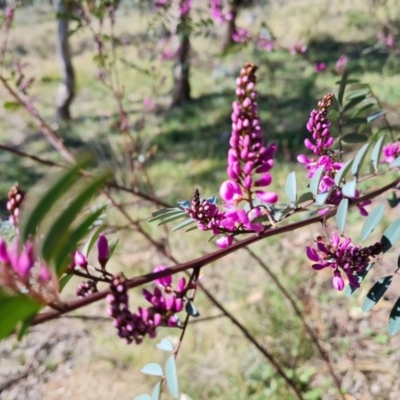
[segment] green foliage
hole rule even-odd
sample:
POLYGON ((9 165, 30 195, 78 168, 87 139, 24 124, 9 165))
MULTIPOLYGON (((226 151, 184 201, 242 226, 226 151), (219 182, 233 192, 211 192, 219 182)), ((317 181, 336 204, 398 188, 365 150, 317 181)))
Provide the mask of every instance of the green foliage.
POLYGON ((150 364, 146 364, 140 371, 141 372, 148 375, 158 376, 162 377, 163 376, 163 372, 161 367, 159 364, 155 363, 148 363, 150 364))
POLYGON ((286 180, 285 188, 285 192, 288 198, 292 203, 296 204, 297 200, 297 189, 296 174, 293 170, 293 172, 289 173, 286 180))
POLYGON ((311 179, 310 184, 310 190, 315 196, 318 194, 320 182, 322 177, 325 170, 325 166, 323 165, 319 167, 311 179))
POLYGON ((378 225, 382 219, 384 215, 385 207, 384 205, 379 205, 370 212, 368 216, 365 220, 363 226, 361 230, 361 238, 362 242, 364 242, 374 230, 378 225))
POLYGON ((383 243, 384 247, 383 251, 384 253, 388 251, 400 238, 400 217, 393 222, 389 225, 389 227, 385 230, 381 239, 382 244, 383 243))
POLYGON ((167 360, 165 366, 165 375, 167 383, 167 387, 171 395, 174 399, 179 399, 179 390, 178 377, 176 367, 175 359, 174 355, 170 355, 167 360))
POLYGON ((1 340, 13 333, 19 323, 25 321, 37 313, 43 305, 36 301, 22 294, 12 294, 0 289, 0 318, 1 322, 0 327, 0 340, 1 340))
POLYGON ((343 233, 344 231, 348 209, 349 204, 349 200, 345 198, 343 198, 340 203, 337 210, 336 217, 336 223, 340 231, 343 233))
POLYGON ((384 294, 391 284, 393 279, 393 275, 391 275, 383 278, 374 284, 367 294, 362 304, 361 309, 365 312, 370 311, 374 307, 384 294))
POLYGON ((388 328, 389 333, 393 336, 397 334, 400 330, 400 298, 398 298, 392 310, 391 311, 389 319, 388 328))

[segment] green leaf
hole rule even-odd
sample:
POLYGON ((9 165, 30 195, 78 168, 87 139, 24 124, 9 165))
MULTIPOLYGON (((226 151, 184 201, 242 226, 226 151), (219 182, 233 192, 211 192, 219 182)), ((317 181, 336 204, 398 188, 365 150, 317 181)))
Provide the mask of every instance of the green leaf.
POLYGON ((352 114, 352 118, 360 117, 361 116, 368 110, 374 106, 374 103, 369 103, 358 109, 352 114))
POLYGON ((298 198, 297 203, 300 204, 306 201, 313 200, 313 194, 310 192, 305 192, 298 198))
POLYGON ((158 226, 160 226, 176 220, 184 217, 188 217, 188 213, 187 213, 184 211, 177 214, 176 214, 165 219, 158 223, 158 226))
POLYGON ((365 89, 361 89, 353 91, 353 92, 346 97, 347 100, 351 100, 355 98, 357 98, 361 96, 367 96, 365 95, 369 94, 370 90, 369 88, 365 89))
POLYGON ((390 168, 393 168, 400 167, 400 156, 395 159, 397 160, 395 160, 390 164, 390 168))
POLYGON ((351 170, 352 174, 356 177, 358 177, 359 172, 362 166, 364 160, 369 149, 371 145, 371 142, 367 142, 369 143, 364 144, 358 152, 356 156, 352 165, 351 170))
POLYGON ((387 199, 389 204, 391 208, 395 208, 399 203, 400 205, 400 198, 397 198, 396 194, 393 192, 391 192, 387 199))
POLYGON ((350 198, 354 198, 355 197, 356 189, 356 179, 355 177, 352 181, 348 181, 342 188, 342 192, 343 196, 350 198))
POLYGON ((393 336, 397 334, 400 330, 400 297, 396 302, 392 310, 391 311, 389 319, 388 328, 389 334, 393 336))
MULTIPOLYGON (((149 223, 152 222, 162 219, 164 219, 175 215, 182 214, 183 212, 180 208, 176 208, 174 209, 170 209, 170 211, 165 212, 161 214, 159 214, 155 216, 148 221, 149 223)), ((186 214, 188 215, 187 212, 186 214)))
POLYGON ((96 242, 100 234, 100 233, 104 231, 106 227, 105 225, 100 225, 94 232, 91 237, 85 244, 82 250, 82 254, 87 258, 92 248, 96 242))
POLYGON ((340 105, 341 107, 343 103, 343 98, 347 82, 348 76, 348 72, 346 69, 343 74, 342 78, 339 85, 338 97, 338 101, 340 105))
POLYGON ((297 190, 296 175, 294 171, 290 173, 289 173, 286 180, 285 191, 286 194, 288 198, 292 203, 296 203, 297 197, 297 190))
POLYGON ((385 134, 383 134, 378 140, 375 145, 372 151, 371 156, 371 162, 373 166, 375 171, 377 171, 382 151, 383 146, 384 144, 385 134))
POLYGON ((179 399, 180 394, 179 393, 179 388, 177 372, 176 368, 175 359, 173 355, 172 355, 168 357, 168 358, 165 365, 165 374, 167 385, 167 387, 171 395, 174 399, 179 399))
POLYGON ((367 97, 364 95, 360 95, 362 96, 357 96, 353 98, 352 98, 350 102, 346 104, 343 110, 344 113, 349 110, 353 108, 364 100, 367 97))
POLYGON ((192 301, 188 301, 185 306, 185 310, 189 315, 193 317, 197 317, 201 315, 200 314, 192 301))
POLYGON ((59 283, 59 288, 60 294, 66 285, 70 280, 73 276, 72 274, 66 274, 60 278, 59 283))
POLYGON ((79 171, 87 165, 89 161, 87 159, 77 164, 53 178, 51 184, 44 190, 38 186, 37 189, 41 194, 35 198, 28 198, 29 200, 21 215, 20 229, 20 239, 21 243, 25 243, 29 236, 35 233, 38 226, 49 210, 63 194, 73 186, 78 180, 80 178, 79 171))
POLYGON ((134 400, 153 400, 151 396, 148 394, 143 394, 141 395, 140 395, 134 398, 134 400))
POLYGON ((173 346, 172 342, 168 339, 167 338, 163 338, 160 343, 157 344, 156 347, 161 350, 169 352, 173 352, 174 349, 173 346))
POLYGON ((149 363, 145 365, 140 371, 141 372, 148 375, 158 376, 162 377, 164 376, 163 373, 162 369, 160 365, 156 363, 149 363))
POLYGON ((162 389, 161 381, 159 381, 154 387, 152 392, 151 399, 154 400, 160 400, 161 396, 161 387, 162 389))
MULTIPOLYGON (((360 285, 368 273, 371 269, 373 265, 373 263, 369 263, 363 271, 354 274, 360 285)), ((348 298, 355 290, 359 289, 350 284, 346 287, 345 292, 345 294, 348 298)))
POLYGON ((385 111, 379 111, 371 115, 367 118, 367 122, 370 123, 372 122, 384 114, 385 114, 385 111))
POLYGON ((385 207, 384 205, 379 205, 371 211, 365 220, 361 231, 361 238, 362 242, 364 242, 374 230, 378 225, 384 215, 385 207))
POLYGON ((339 229, 342 233, 343 233, 345 226, 348 209, 349 202, 347 198, 343 198, 340 203, 337 210, 336 217, 336 222, 339 229))
POLYGON ((106 181, 109 175, 108 172, 103 172, 96 177, 90 182, 84 185, 74 198, 55 220, 44 235, 40 250, 43 260, 50 261, 57 247, 57 242, 59 242, 63 232, 65 232, 85 205, 102 186, 106 181))
POLYGON ((343 138, 343 140, 347 143, 363 143, 367 141, 368 140, 368 136, 364 134, 361 134, 353 132, 353 133, 346 134, 343 138))
POLYGON ((77 248, 78 244, 87 234, 90 228, 97 219, 99 215, 103 212, 101 208, 94 213, 88 215, 81 218, 76 225, 72 228, 67 230, 65 234, 61 237, 54 250, 54 266, 58 277, 60 277, 62 273, 64 273, 71 260, 72 252, 77 248))
POLYGON ((320 166, 314 174, 315 175, 311 178, 310 185, 310 189, 313 194, 316 195, 318 194, 320 182, 325 169, 325 165, 321 165, 323 166, 320 166))
POLYGON ((383 242, 384 248, 383 253, 387 252, 400 238, 400 217, 393 222, 389 225, 389 227, 385 230, 381 239, 382 244, 383 242))
POLYGON ((111 258, 119 242, 119 238, 114 238, 109 241, 109 251, 108 255, 110 259, 111 258))
POLYGON ((5 109, 9 111, 14 111, 21 107, 21 104, 19 102, 13 101, 5 101, 3 104, 4 109, 5 109))
POLYGON ((326 202, 329 197, 333 191, 334 189, 332 186, 328 192, 320 193, 316 195, 315 204, 321 206, 323 206, 326 202))
POLYGON ((347 161, 337 173, 336 172, 335 179, 334 178, 336 186, 340 186, 347 173, 350 169, 354 160, 353 159, 348 161, 347 161))
POLYGON ((389 287, 393 279, 393 275, 390 275, 383 278, 374 284, 367 294, 363 302, 361 307, 362 311, 366 312, 371 310, 378 302, 384 294, 389 287))
POLYGON ((354 118, 346 119, 344 122, 345 127, 346 126, 359 125, 364 123, 367 122, 367 119, 362 117, 358 117, 354 118))
MULTIPOLYGON (((174 232, 178 230, 188 226, 196 222, 196 221, 191 218, 185 220, 176 226, 172 229, 172 232, 174 232)), ((197 224, 196 226, 193 228, 197 228, 197 224)))
POLYGON ((43 305, 24 295, 11 295, 7 293, 0 288, 0 340, 12 334, 16 328, 18 324, 35 315, 43 305))

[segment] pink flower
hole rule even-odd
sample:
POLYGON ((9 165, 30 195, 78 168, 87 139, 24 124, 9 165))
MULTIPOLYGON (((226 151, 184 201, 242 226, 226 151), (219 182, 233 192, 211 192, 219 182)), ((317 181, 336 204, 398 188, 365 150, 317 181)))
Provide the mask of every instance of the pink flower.
POLYGON ((278 200, 278 195, 274 192, 256 191, 256 195, 262 202, 270 204, 276 203, 278 200))
POLYGON ((145 98, 144 101, 144 106, 149 109, 152 110, 155 108, 156 104, 149 98, 145 98))
POLYGON ((272 39, 268 39, 261 37, 260 36, 258 43, 258 47, 264 49, 269 52, 273 50, 274 48, 274 43, 272 39))
POLYGON ((314 71, 317 73, 323 72, 326 68, 326 64, 323 62, 319 62, 314 65, 314 71))
POLYGON ((225 202, 228 207, 236 206, 239 201, 241 200, 242 196, 242 191, 240 187, 236 182, 230 180, 226 180, 228 181, 225 181, 221 184, 219 192, 220 196, 225 202))
POLYGON ((392 33, 389 33, 386 39, 386 44, 389 48, 394 47, 395 41, 394 42, 394 37, 392 33))
POLYGON ((73 259, 74 259, 75 266, 81 267, 82 268, 86 268, 88 264, 86 257, 80 252, 79 251, 75 251, 73 259))
POLYGON ((335 65, 335 68, 336 72, 341 73, 344 69, 348 61, 348 57, 345 55, 341 55, 337 61, 335 65))
POLYGON ((302 44, 302 43, 298 41, 290 47, 289 50, 292 55, 299 54, 304 54, 307 50, 307 45, 302 44))
POLYGON ((345 284, 343 279, 341 276, 340 272, 337 269, 334 273, 334 278, 333 276, 332 282, 333 286, 336 290, 341 291, 344 289, 345 284))
POLYGON ((219 248, 223 249, 231 246, 233 242, 233 237, 231 236, 222 236, 222 237, 216 240, 216 243, 219 248))
MULTIPOLYGON (((172 282, 172 276, 170 275, 162 278, 155 279, 155 282, 160 286, 165 288, 171 286, 172 282)), ((162 266, 158 266, 153 269, 153 273, 154 273, 166 270, 169 269, 165 266, 161 265, 162 266)))
POLYGON ((396 158, 400 156, 400 142, 395 142, 393 143, 389 143, 383 147, 382 153, 383 157, 382 158, 381 163, 386 163, 390 164, 394 162, 396 158))
POLYGON ((245 43, 249 38, 248 30, 240 28, 236 27, 233 32, 232 35, 232 39, 234 42, 241 43, 245 43))
POLYGON ((99 236, 97 243, 98 251, 98 260, 101 266, 104 268, 108 260, 109 248, 107 239, 103 233, 102 232, 99 236))

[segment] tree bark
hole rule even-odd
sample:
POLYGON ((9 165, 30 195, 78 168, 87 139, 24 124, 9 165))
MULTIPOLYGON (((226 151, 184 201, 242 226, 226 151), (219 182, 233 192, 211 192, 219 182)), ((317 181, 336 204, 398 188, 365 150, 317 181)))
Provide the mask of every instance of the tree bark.
POLYGON ((57 48, 61 69, 61 82, 56 95, 56 121, 71 120, 70 107, 75 95, 75 76, 74 69, 72 64, 70 47, 68 34, 69 32, 69 16, 73 9, 73 0, 59 0, 57 8, 58 18, 58 41, 57 48))
POLYGON ((180 7, 175 11, 178 13, 173 30, 175 41, 178 45, 178 49, 176 54, 172 72, 173 74, 174 85, 172 97, 173 101, 172 106, 180 106, 191 100, 190 73, 190 48, 191 50, 189 29, 188 25, 189 21, 189 12, 184 14, 180 13, 180 8, 186 0, 179 0, 175 3, 180 7))
POLYGON ((238 13, 239 8, 242 6, 250 4, 250 0, 232 0, 231 4, 230 13, 231 17, 228 21, 226 34, 225 38, 223 42, 223 51, 227 50, 233 43, 233 41, 232 36, 235 31, 236 27, 236 21, 238 13))

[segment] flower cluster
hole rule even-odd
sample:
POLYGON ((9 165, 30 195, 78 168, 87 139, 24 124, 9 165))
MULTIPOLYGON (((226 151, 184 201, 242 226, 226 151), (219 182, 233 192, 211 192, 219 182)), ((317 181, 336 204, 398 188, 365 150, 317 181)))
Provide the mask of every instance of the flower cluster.
MULTIPOLYGON (((151 338, 155 338, 157 334, 156 328, 162 325, 170 327, 177 327, 179 324, 179 319, 175 314, 183 310, 184 300, 187 290, 185 278, 180 277, 175 289, 172 288, 172 277, 168 276, 155 281, 158 286, 152 292, 146 289, 143 290, 143 296, 152 305, 149 307, 139 307, 137 313, 132 313, 129 309, 127 288, 127 279, 121 274, 114 277, 110 285, 110 293, 107 297, 107 301, 109 305, 108 313, 114 320, 114 325, 118 330, 119 337, 124 338, 128 344, 134 342, 139 345, 147 334, 151 338)), ((159 272, 168 268, 164 266, 159 266, 152 272, 159 272)))
POLYGON ((249 41, 249 32, 245 29, 237 27, 235 27, 232 33, 232 40, 237 43, 245 43, 248 39, 249 41))
POLYGON ((98 292, 97 286, 95 282, 91 280, 88 281, 80 283, 76 291, 76 295, 81 298, 87 297, 88 296, 96 292, 98 292))
POLYGON ((228 164, 227 173, 231 181, 223 183, 220 190, 220 195, 226 202, 230 203, 232 199, 232 193, 239 202, 242 199, 251 202, 253 193, 262 201, 266 203, 275 203, 278 198, 276 193, 272 192, 267 192, 260 189, 269 185, 272 179, 269 173, 274 164, 273 157, 276 151, 277 147, 274 143, 267 147, 264 142, 263 137, 263 132, 260 125, 260 121, 258 116, 257 93, 255 89, 256 82, 256 78, 255 74, 257 67, 253 64, 246 63, 240 72, 240 76, 236 80, 237 85, 236 90, 237 100, 233 102, 233 111, 231 116, 232 122, 232 131, 229 143, 231 147, 228 153, 228 164), (257 178, 258 174, 264 174, 257 178), (235 187, 234 191, 229 189, 235 187))
POLYGON ((274 42, 271 38, 267 38, 260 36, 258 40, 258 47, 261 49, 263 49, 269 52, 273 50, 274 50, 274 42))
POLYGON ((262 223, 254 221, 263 215, 260 202, 268 204, 276 203, 278 197, 276 193, 262 190, 271 184, 272 178, 269 173, 274 163, 273 158, 277 147, 274 143, 268 146, 265 145, 258 115, 257 96, 255 89, 256 79, 255 75, 256 66, 247 62, 241 70, 236 82, 237 84, 236 90, 237 100, 233 102, 232 123, 232 131, 229 143, 231 147, 228 152, 228 165, 227 172, 229 179, 221 184, 219 193, 227 210, 222 212, 215 205, 206 200, 200 200, 198 191, 196 191, 190 207, 185 211, 196 221, 200 230, 211 230, 214 235, 222 233, 228 233, 231 235, 217 239, 218 247, 224 248, 232 245, 234 234, 253 232, 260 232, 264 229, 262 223), (249 207, 248 211, 237 208, 242 201, 246 202, 249 207), (259 204, 255 204, 257 199, 259 204))
POLYGON ((345 285, 341 272, 346 274, 350 284, 354 287, 360 287, 359 283, 355 274, 363 272, 370 261, 370 257, 373 257, 381 253, 383 249, 383 245, 379 242, 371 246, 362 248, 351 243, 351 239, 347 238, 341 243, 339 235, 335 233, 331 236, 329 244, 325 242, 324 238, 320 237, 316 240, 317 249, 310 247, 306 247, 306 253, 308 258, 315 263, 311 267, 316 270, 320 270, 329 267, 334 270, 334 276, 332 282, 335 289, 341 291, 345 285))
POLYGON ((210 6, 210 10, 211 16, 217 23, 222 24, 231 19, 231 12, 224 13, 223 10, 223 4, 221 0, 211 0, 210 6))
POLYGON ((10 215, 9 220, 12 225, 17 226, 21 207, 21 205, 25 197, 25 192, 21 190, 21 189, 18 183, 13 185, 8 194, 7 210, 9 211, 10 215))
MULTIPOLYGON (((337 172, 341 168, 343 164, 337 161, 338 153, 331 148, 335 139, 331 136, 330 129, 331 124, 327 116, 329 108, 331 107, 333 100, 333 94, 329 93, 318 103, 318 109, 312 111, 307 126, 307 130, 312 134, 313 142, 306 138, 304 143, 307 148, 313 152, 316 157, 310 158, 302 154, 297 157, 298 162, 302 163, 308 171, 308 178, 311 179, 319 167, 324 166, 324 173, 321 180, 319 190, 323 193, 330 191, 332 192, 327 200, 327 204, 338 205, 343 197, 343 195, 340 187, 336 185, 334 179, 337 172)), ((365 216, 369 214, 364 207, 372 203, 369 201, 364 201, 357 205, 360 211, 361 215, 365 216)), ((355 197, 359 197, 359 192, 356 190, 355 197)))
POLYGON ((0 285, 9 289, 17 293, 23 292, 41 302, 46 304, 50 301, 57 299, 57 295, 55 285, 52 285, 53 279, 52 275, 48 267, 41 261, 37 258, 32 241, 28 241, 21 247, 17 237, 9 246, 0 236, 0 285))
POLYGON ((400 156, 400 142, 393 142, 395 143, 390 143, 384 146, 382 152, 383 156, 381 162, 390 164, 394 162, 396 158, 400 156))

